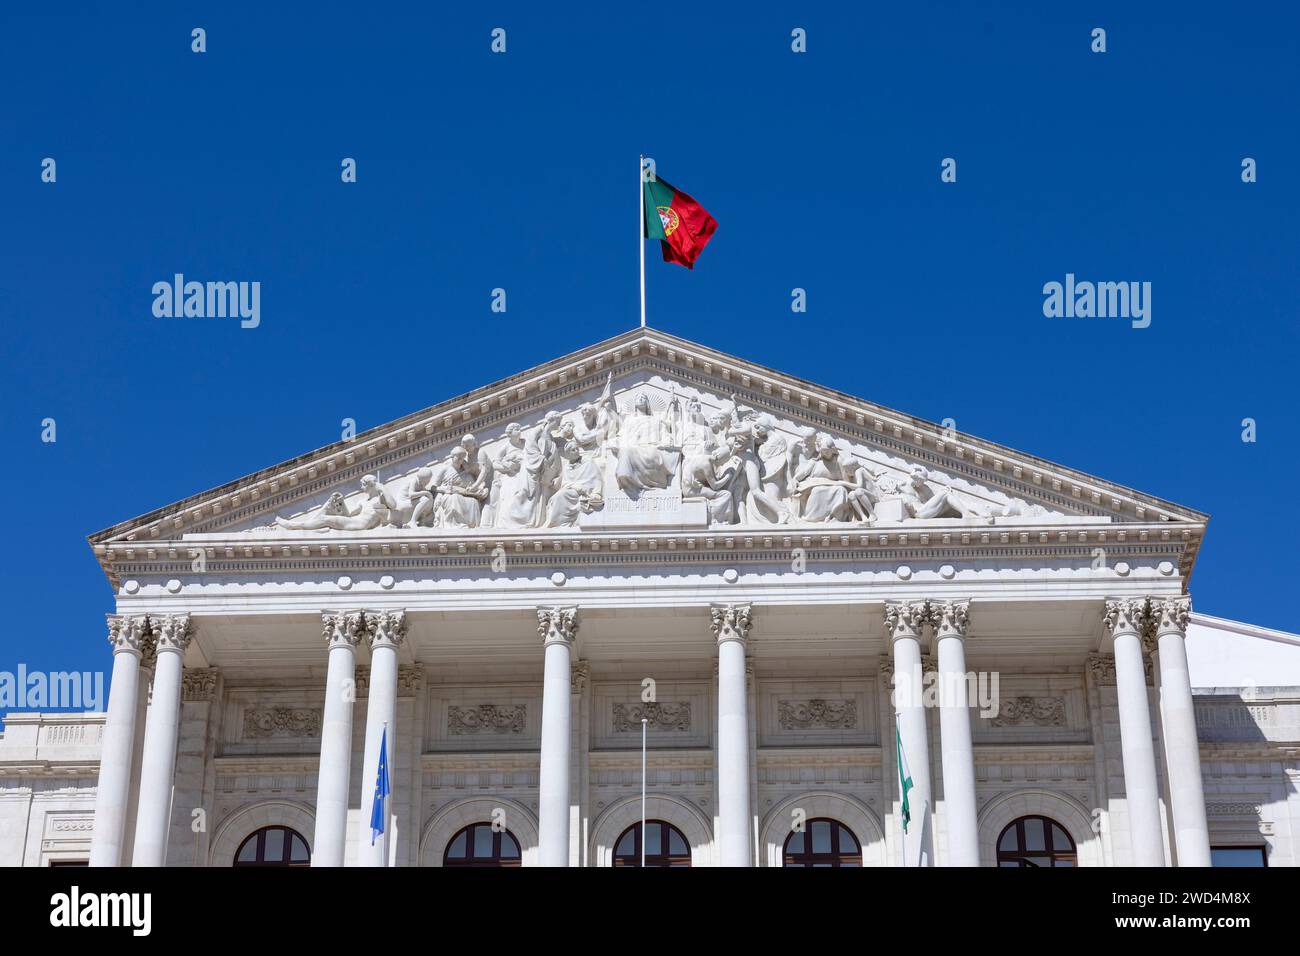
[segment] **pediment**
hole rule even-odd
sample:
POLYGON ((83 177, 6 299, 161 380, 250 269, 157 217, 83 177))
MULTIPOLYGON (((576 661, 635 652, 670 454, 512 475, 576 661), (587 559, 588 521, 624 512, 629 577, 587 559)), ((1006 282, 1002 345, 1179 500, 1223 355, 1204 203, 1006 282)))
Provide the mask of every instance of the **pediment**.
POLYGON ((223 540, 294 544, 344 538, 418 540, 553 534, 700 533, 782 529, 823 530, 1043 528, 1172 522, 1203 526, 1206 515, 650 330, 637 330, 91 536, 97 551, 111 545, 223 540))

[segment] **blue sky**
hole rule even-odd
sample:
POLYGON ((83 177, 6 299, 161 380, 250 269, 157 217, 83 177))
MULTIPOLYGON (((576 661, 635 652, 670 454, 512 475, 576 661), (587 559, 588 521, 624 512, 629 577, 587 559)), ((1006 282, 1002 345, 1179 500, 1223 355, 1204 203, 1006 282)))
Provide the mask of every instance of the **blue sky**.
POLYGON ((635 161, 641 151, 716 216, 720 228, 693 273, 647 256, 650 325, 702 343, 1095 474, 1213 515, 1191 586, 1197 610, 1295 631, 1291 539, 1298 529, 1296 393, 1300 16, 1292 4, 1023 4, 756 4, 643 11, 624 6, 312 4, 310 16, 262 3, 65 4, 57 16, 8 6, 0 16, 0 320, 5 340, 0 392, 9 620, 0 669, 109 669, 103 620, 113 596, 84 539, 87 533, 336 440, 344 417, 365 429, 633 327, 637 320, 635 161), (260 281, 261 322, 153 317, 151 286, 179 272, 200 280, 260 281), (1152 283, 1152 321, 1043 317, 1042 285, 1066 276, 1152 283), (942 158, 957 159, 957 183, 940 183, 942 158), (1242 158, 1257 159, 1258 183, 1241 183, 1242 158), (358 182, 340 182, 342 158, 357 159, 358 182), (207 53, 191 53, 191 28, 207 30, 207 53), (790 312, 792 288, 807 290, 807 313, 790 312), (1107 52, 1090 52, 1092 28, 1107 29, 1107 52), (494 27, 506 29, 507 53, 489 52, 494 27), (57 182, 41 183, 42 158, 57 160, 57 182), (495 287, 507 289, 508 312, 489 310, 495 287), (790 51, 794 27, 807 30, 807 53, 790 51), (56 419, 57 442, 41 442, 42 419, 56 419), (1257 442, 1240 440, 1246 417, 1257 420, 1257 442))

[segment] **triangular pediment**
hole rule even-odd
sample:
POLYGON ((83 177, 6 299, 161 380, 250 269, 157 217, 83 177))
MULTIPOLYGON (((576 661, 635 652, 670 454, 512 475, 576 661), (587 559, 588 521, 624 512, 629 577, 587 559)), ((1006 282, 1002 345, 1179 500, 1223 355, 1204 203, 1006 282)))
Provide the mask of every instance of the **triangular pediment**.
POLYGON ((293 545, 344 537, 413 540, 526 535, 819 530, 1036 529, 1178 522, 1202 530, 1206 515, 658 332, 636 330, 90 536, 101 556, 108 547, 225 541, 293 545))

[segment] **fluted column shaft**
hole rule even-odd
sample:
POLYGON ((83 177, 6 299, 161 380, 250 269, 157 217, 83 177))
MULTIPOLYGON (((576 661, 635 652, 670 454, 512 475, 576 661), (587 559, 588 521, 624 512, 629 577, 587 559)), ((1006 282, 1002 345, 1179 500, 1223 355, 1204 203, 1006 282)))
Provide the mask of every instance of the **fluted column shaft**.
POLYGON ((538 629, 544 640, 544 666, 539 788, 539 861, 542 866, 564 867, 569 864, 569 833, 570 807, 572 647, 578 631, 578 616, 576 607, 551 607, 537 609, 538 629))
POLYGON ((964 649, 969 613, 968 602, 946 602, 931 605, 931 624, 935 629, 940 691, 939 707, 944 798, 944 816, 948 850, 946 866, 979 866, 979 850, 975 774, 970 718, 970 707, 964 649))
POLYGON ((1164 742, 1178 866, 1211 866, 1209 835, 1199 753, 1199 744, 1185 643, 1185 634, 1190 612, 1190 601, 1185 598, 1154 600, 1152 607, 1155 629, 1160 682, 1159 692, 1162 736, 1164 742))
POLYGON ((933 806, 927 722, 923 702, 923 670, 921 641, 930 608, 926 602, 901 602, 886 605, 886 633, 892 644, 894 668, 894 704, 898 730, 912 781, 909 802, 911 821, 903 838, 904 866, 933 866, 933 836, 928 817, 933 806))
POLYGON ((405 611, 384 612, 363 615, 364 632, 369 641, 371 650, 361 796, 361 815, 358 866, 384 867, 389 865, 389 849, 394 823, 391 795, 384 799, 384 832, 372 841, 372 812, 377 783, 381 748, 386 732, 387 746, 386 761, 390 783, 395 779, 394 757, 398 733, 396 713, 398 666, 397 652, 405 637, 405 611))
POLYGON ((1156 769, 1141 633, 1146 623, 1148 608, 1146 600, 1108 601, 1106 622, 1113 635, 1122 758, 1133 864, 1139 866, 1165 866, 1156 769))
POLYGON ((750 838, 751 818, 749 775, 750 765, 746 662, 746 644, 752 619, 751 605, 716 605, 711 607, 712 629, 718 643, 718 767, 719 861, 722 866, 752 866, 753 862, 750 838))
POLYGON ((183 658, 193 634, 189 614, 150 619, 156 653, 153 693, 146 722, 140 781, 138 810, 132 859, 133 867, 161 866, 165 863, 171 811, 182 686, 183 658))
POLYGON ((322 721, 320 761, 318 775, 315 827, 311 861, 313 866, 343 866, 345 855, 355 690, 355 649, 365 631, 362 612, 336 613, 325 612, 322 616, 323 632, 328 648, 326 687, 322 721))
POLYGON ((123 863, 124 844, 136 741, 138 702, 140 698, 142 644, 147 640, 146 619, 142 616, 110 618, 109 640, 112 646, 113 664, 96 793, 94 824, 89 862, 91 866, 119 866, 123 863))

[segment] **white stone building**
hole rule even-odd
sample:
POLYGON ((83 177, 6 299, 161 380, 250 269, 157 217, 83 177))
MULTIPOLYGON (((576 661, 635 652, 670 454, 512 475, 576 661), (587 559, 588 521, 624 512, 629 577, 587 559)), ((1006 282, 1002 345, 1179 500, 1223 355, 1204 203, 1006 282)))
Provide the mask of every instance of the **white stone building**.
POLYGON ((1190 613, 1188 587, 1207 515, 650 330, 637 330, 95 534, 89 541, 118 595, 109 623, 113 669, 107 714, 10 714, 0 741, 0 863, 12 865, 457 864, 608 866, 639 863, 690 865, 1209 865, 1294 865, 1300 830, 1300 638, 1190 613), (390 788, 384 836, 371 842, 371 809, 385 727, 390 788), (908 833, 903 835, 896 739, 910 769, 908 833), (641 834, 641 739, 648 734, 646 832, 641 834))

